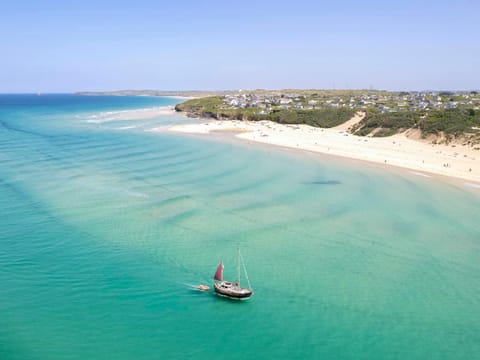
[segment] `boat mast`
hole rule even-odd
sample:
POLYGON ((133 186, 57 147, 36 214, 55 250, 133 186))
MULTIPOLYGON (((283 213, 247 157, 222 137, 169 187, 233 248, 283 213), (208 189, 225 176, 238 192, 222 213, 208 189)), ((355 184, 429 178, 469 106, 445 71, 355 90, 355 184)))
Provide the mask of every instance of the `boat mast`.
POLYGON ((240 288, 240 251, 238 246, 237 248, 237 273, 238 285, 240 288))
POLYGON ((248 289, 252 290, 252 289, 249 279, 247 271, 245 264, 245 263, 241 254, 239 253, 240 254, 240 258, 243 268, 246 280, 247 280, 248 285, 248 289))

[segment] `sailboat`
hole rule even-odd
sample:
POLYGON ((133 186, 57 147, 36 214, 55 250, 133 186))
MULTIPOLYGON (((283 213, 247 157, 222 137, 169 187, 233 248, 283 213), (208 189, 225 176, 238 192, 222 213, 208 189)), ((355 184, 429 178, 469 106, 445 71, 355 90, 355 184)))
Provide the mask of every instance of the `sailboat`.
POLYGON ((222 261, 218 266, 214 276, 214 289, 217 295, 228 298, 238 300, 246 300, 250 298, 253 294, 246 269, 242 258, 239 249, 237 249, 237 282, 232 282, 223 280, 223 272, 224 266, 222 261), (242 264, 247 282, 248 284, 248 288, 242 288, 240 284, 240 264, 242 264))

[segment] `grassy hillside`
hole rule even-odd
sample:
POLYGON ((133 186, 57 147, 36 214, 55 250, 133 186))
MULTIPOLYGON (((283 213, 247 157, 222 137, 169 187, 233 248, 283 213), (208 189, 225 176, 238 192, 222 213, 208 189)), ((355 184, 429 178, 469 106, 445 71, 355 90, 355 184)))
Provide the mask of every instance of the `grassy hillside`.
POLYGON ((269 120, 280 123, 291 124, 306 124, 319 127, 332 127, 340 124, 352 118, 355 113, 354 110, 345 108, 335 109, 299 110, 294 109, 290 110, 279 109, 267 114, 260 114, 260 109, 255 107, 238 109, 222 109, 223 102, 222 97, 218 96, 189 100, 176 106, 177 111, 185 112, 191 116, 200 117, 205 117, 219 119, 233 119, 257 121, 262 120, 269 120))
POLYGON ((223 98, 220 96, 211 96, 213 97, 208 97, 188 100, 182 103, 176 105, 175 109, 176 111, 185 112, 189 113, 190 115, 194 115, 202 117, 215 117, 218 111, 220 106, 223 102, 223 98))
POLYGON ((306 124, 312 126, 326 128, 337 126, 351 119, 355 115, 355 110, 346 108, 340 108, 338 109, 327 109, 305 110, 285 110, 273 111, 269 116, 269 120, 279 123, 290 124, 306 124))
MULTIPOLYGON (((472 143, 480 143, 480 110, 466 109, 454 109, 422 111, 409 111, 383 112, 373 106, 366 109, 366 117, 351 130, 355 135, 364 136, 368 135, 377 137, 390 136, 411 129, 420 129, 423 137, 435 135, 449 139, 462 137, 470 139, 472 143)), ((234 108, 227 108, 221 95, 203 98, 192 99, 177 105, 175 110, 185 112, 190 116, 220 119, 232 119, 258 121, 263 120, 270 120, 278 123, 289 124, 305 124, 313 126, 327 128, 337 126, 352 118, 357 110, 346 107, 332 108, 324 108, 308 110, 291 108, 283 109, 279 106, 274 107, 271 111, 265 112, 256 107, 234 108)))
POLYGON ((451 110, 437 111, 430 111, 426 117, 419 120, 418 126, 426 137, 431 134, 437 134, 441 132, 455 136, 458 136, 466 134, 480 134, 480 110, 466 109, 449 109, 451 110))
POLYGON ((417 123, 421 115, 420 113, 406 111, 390 113, 381 113, 375 110, 369 109, 366 114, 365 118, 352 129, 352 133, 356 135, 365 136, 371 134, 378 137, 385 136, 390 136, 395 134, 417 126, 417 123))
POLYGON ((471 109, 449 109, 445 110, 437 110, 426 112, 411 112, 407 111, 388 113, 380 113, 374 110, 368 110, 365 118, 351 130, 356 135, 364 136, 369 135, 378 137, 385 136, 389 136, 406 130, 412 128, 420 129, 423 137, 427 137, 431 135, 444 135, 450 138, 480 135, 480 111, 471 109))

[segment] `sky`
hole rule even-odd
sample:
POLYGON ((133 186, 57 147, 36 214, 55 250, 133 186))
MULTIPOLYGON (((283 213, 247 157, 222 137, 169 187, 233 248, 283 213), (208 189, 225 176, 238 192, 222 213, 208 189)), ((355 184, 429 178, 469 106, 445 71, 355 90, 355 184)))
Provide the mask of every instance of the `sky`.
POLYGON ((179 0, 166 2, 159 0, 113 1, 1 0, 0 5, 0 93, 40 92, 64 92, 131 89, 185 90, 268 89, 297 88, 337 89, 431 90, 480 90, 480 0, 402 0, 373 0, 357 1, 349 0, 243 1, 179 0))

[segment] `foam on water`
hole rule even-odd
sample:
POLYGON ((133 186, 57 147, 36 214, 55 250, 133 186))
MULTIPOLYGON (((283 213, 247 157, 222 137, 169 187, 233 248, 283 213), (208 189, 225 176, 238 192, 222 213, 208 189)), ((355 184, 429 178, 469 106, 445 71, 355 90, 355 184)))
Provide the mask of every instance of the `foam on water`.
POLYGON ((476 189, 480 188, 480 184, 476 183, 465 182, 465 185, 469 186, 467 187, 478 188, 476 189))
MULTIPOLYGON (((163 106, 161 107, 155 107, 129 110, 109 111, 96 113, 84 116, 83 117, 87 123, 98 124, 113 121, 130 120, 152 118, 173 113, 173 106, 163 106)), ((82 116, 77 116, 78 118, 82 118, 82 116)))
POLYGON ((410 171, 410 173, 418 176, 429 178, 431 178, 431 175, 430 175, 423 173, 414 171, 410 171))

